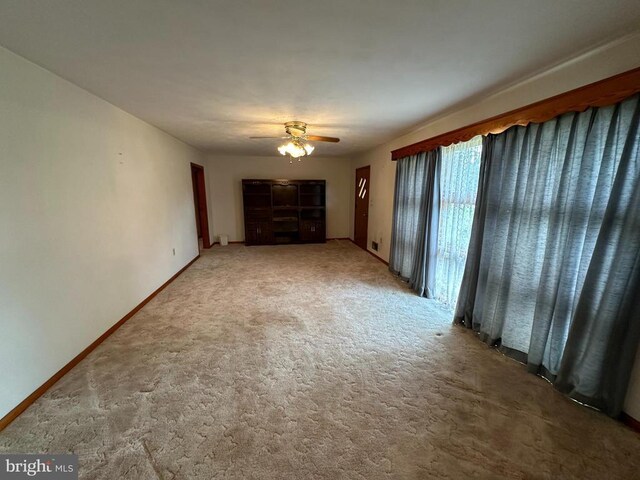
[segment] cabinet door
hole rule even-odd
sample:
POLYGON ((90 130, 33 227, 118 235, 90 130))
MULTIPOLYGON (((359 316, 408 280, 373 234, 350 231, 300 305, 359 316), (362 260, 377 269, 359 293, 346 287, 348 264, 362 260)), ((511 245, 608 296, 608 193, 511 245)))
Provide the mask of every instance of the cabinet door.
POLYGON ((300 242, 325 242, 325 235, 324 222, 319 221, 315 220, 302 220, 300 223, 300 242))
POLYGON ((268 221, 262 221, 257 224, 258 244, 270 244, 274 243, 274 235, 273 226, 272 222, 268 221))
POLYGON ((245 245, 254 245, 259 244, 259 223, 255 222, 245 222, 245 245))
POLYGON ((313 234, 314 232, 314 240, 312 241, 319 243, 324 243, 326 240, 325 222, 320 220, 315 222, 314 229, 313 234))
POLYGON ((245 208, 245 244, 250 245, 269 244, 273 242, 272 210, 268 208, 245 208))
POLYGON ((268 221, 260 221, 258 222, 250 221, 245 224, 245 245, 257 245, 270 244, 274 243, 274 236, 272 223, 268 221))
POLYGON ((312 227, 315 222, 307 220, 301 220, 299 224, 299 238, 301 242, 313 242, 313 233, 312 227))

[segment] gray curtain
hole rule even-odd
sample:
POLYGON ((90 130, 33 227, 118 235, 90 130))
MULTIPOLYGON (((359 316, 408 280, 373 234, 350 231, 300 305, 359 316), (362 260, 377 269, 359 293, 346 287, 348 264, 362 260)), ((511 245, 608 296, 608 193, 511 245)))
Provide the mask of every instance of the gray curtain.
POLYGON ((561 391, 580 401, 601 409, 614 416, 620 413, 640 336, 640 304, 637 298, 640 290, 640 195, 639 96, 635 95, 616 105, 566 114, 544 123, 511 128, 499 135, 491 135, 485 140, 480 182, 470 248, 454 320, 476 329, 484 340, 527 363, 530 371, 544 375, 561 391))
POLYGON ((441 150, 437 149, 397 160, 390 262, 390 270, 408 282, 410 286, 420 295, 432 299, 434 295, 435 273, 440 197, 440 162, 441 150))

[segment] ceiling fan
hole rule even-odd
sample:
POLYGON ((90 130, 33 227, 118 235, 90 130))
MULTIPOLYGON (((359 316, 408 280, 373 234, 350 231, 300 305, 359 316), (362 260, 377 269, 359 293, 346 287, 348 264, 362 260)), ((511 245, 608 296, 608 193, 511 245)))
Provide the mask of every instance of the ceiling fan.
POLYGON ((317 141, 337 143, 341 139, 333 137, 310 135, 306 133, 307 126, 306 122, 296 121, 285 122, 284 126, 287 136, 280 137, 264 136, 252 136, 251 139, 289 139, 289 142, 278 147, 278 151, 283 155, 288 155, 293 158, 298 158, 313 153, 314 147, 307 141, 317 141))

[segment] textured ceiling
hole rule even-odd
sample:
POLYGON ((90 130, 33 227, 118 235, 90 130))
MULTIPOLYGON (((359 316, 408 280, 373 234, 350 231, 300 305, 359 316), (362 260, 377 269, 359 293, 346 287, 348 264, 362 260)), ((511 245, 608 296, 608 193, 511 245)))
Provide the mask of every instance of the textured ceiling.
POLYGON ((274 0, 212 1, 138 0, 0 0, 0 44, 194 146, 206 151, 273 156, 277 141, 246 139, 252 135, 280 135, 285 121, 296 119, 310 123, 309 133, 342 137, 340 144, 317 144, 318 155, 345 155, 371 148, 466 100, 508 84, 602 42, 628 34, 640 24, 639 0, 583 0, 385 1, 363 0, 284 1, 274 0))

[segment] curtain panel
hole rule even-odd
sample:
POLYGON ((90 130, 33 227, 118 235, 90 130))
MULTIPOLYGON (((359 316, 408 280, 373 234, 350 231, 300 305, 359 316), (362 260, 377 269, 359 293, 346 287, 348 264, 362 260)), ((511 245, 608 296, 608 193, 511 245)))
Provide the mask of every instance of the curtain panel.
POLYGON ((422 296, 433 299, 435 292, 435 267, 437 250, 440 197, 440 164, 441 148, 401 159, 397 162, 392 233, 389 268, 392 272, 409 282, 409 286, 422 296))
POLYGON ((482 137, 478 136, 469 141, 442 148, 441 159, 440 192, 440 211, 437 244, 435 291, 435 299, 449 308, 455 307, 465 265, 475 207, 482 147, 482 137))
POLYGON ((636 95, 615 105, 589 109, 580 113, 568 113, 543 123, 511 128, 498 135, 489 135, 483 142, 479 187, 468 255, 454 320, 477 330, 483 340, 527 363, 530 371, 544 375, 561 391, 575 399, 600 409, 613 416, 620 414, 640 335, 640 116, 640 97, 636 95))

